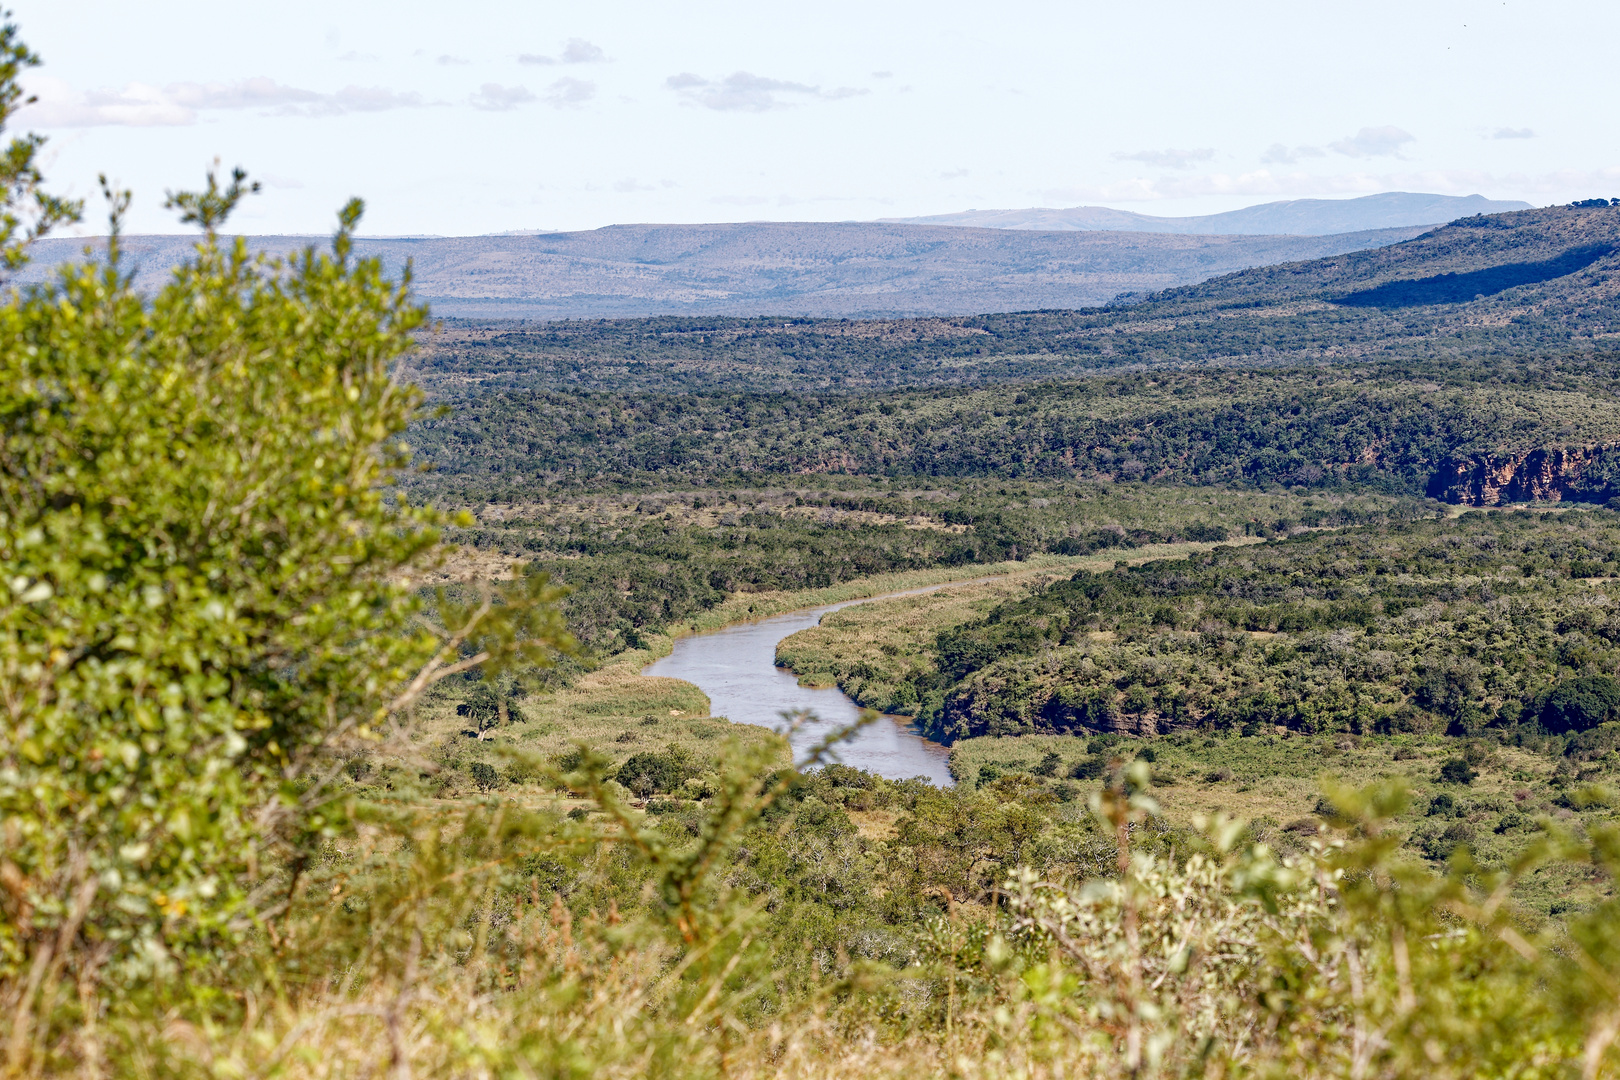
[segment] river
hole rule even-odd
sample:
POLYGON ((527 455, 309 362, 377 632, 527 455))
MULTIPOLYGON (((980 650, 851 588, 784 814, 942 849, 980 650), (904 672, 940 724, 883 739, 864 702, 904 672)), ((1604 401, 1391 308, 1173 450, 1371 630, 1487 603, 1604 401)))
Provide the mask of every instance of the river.
MULTIPOLYGON (((670 655, 644 668, 642 675, 678 678, 697 685, 710 698, 712 715, 734 721, 781 729, 783 710, 811 710, 821 723, 803 726, 792 739, 797 758, 834 728, 851 723, 859 717, 860 708, 837 688, 803 688, 793 673, 775 665, 776 646, 784 637, 818 625, 824 615, 852 605, 933 591, 941 585, 791 612, 677 640, 670 655)), ((954 784, 947 767, 949 748, 918 735, 908 718, 883 716, 837 748, 837 761, 895 780, 921 776, 940 787, 954 784)))

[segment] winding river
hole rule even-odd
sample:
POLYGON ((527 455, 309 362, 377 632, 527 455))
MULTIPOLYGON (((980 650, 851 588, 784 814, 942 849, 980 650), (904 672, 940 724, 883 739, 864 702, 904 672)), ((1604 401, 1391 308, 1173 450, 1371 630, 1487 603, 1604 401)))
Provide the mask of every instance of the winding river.
MULTIPOLYGON (((775 665, 776 645, 785 637, 817 625, 826 614, 854 605, 933 591, 945 584, 791 612, 677 640, 670 655, 644 668, 642 675, 678 678, 695 684, 710 698, 712 714, 736 722, 779 728, 783 725, 782 711, 805 709, 816 713, 821 723, 803 726, 791 739, 798 757, 835 727, 853 723, 861 709, 837 688, 802 688, 793 672, 775 665)), ((922 776, 938 786, 950 786, 953 782, 947 767, 949 748, 918 735, 907 718, 885 716, 836 748, 840 762, 896 780, 922 776)))

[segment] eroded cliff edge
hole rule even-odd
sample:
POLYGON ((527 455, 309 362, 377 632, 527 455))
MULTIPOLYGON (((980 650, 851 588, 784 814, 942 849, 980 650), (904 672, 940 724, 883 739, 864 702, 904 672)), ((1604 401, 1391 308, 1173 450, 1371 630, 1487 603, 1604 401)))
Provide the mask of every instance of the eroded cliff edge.
POLYGON ((1517 453, 1459 455, 1446 459, 1430 478, 1426 493, 1433 498, 1456 505, 1486 506, 1535 501, 1604 502, 1620 493, 1620 443, 1567 447, 1544 447, 1517 453))

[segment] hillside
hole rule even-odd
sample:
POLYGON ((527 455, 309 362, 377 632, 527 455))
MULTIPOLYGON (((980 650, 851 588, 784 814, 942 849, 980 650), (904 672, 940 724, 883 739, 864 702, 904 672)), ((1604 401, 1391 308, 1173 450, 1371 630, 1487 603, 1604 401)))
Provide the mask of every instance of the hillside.
MULTIPOLYGON (((608 318, 676 314, 779 315, 842 317, 950 314, 1098 306, 1123 293, 1159 290, 1250 267, 1342 253, 1406 240, 1420 230, 1405 228, 1316 237, 1184 236, 1110 232, 1044 233, 867 223, 744 223, 705 225, 621 225, 584 232, 447 238, 361 239, 355 245, 359 253, 379 256, 395 274, 411 262, 418 291, 438 315, 514 319, 608 318)), ((138 268, 137 287, 151 289, 191 250, 194 239, 184 236, 126 237, 125 248, 138 268)), ((41 281, 55 264, 81 255, 83 240, 48 240, 36 245, 36 261, 18 280, 41 281)), ((310 242, 309 236, 249 237, 254 250, 281 253, 310 242)))
POLYGON ((1486 199, 1478 194, 1462 197, 1396 192, 1388 192, 1351 199, 1305 199, 1274 202, 1217 214, 1188 217, 1162 217, 1103 207, 1035 208, 1012 210, 973 210, 949 214, 882 220, 909 224, 1049 231, 1076 230, 1107 230, 1204 235, 1325 235, 1363 230, 1435 225, 1466 216, 1501 213, 1531 208, 1529 203, 1486 199))
POLYGON ((1398 244, 1319 259, 1251 269, 1098 309, 1032 311, 963 317, 853 322, 809 319, 662 319, 555 323, 539 328, 511 324, 461 325, 431 343, 414 372, 442 394, 493 386, 605 390, 710 389, 800 392, 1071 378, 1120 367, 1192 367, 1359 361, 1444 362, 1587 353, 1613 348, 1620 325, 1620 207, 1557 207, 1461 220, 1398 244))
POLYGON ((1481 506, 1534 499, 1603 501, 1620 494, 1620 454, 1582 449, 1620 444, 1620 387, 1603 364, 1488 365, 1451 372, 1439 363, 1414 369, 1400 365, 1325 371, 1319 367, 1110 375, 1063 382, 855 393, 591 393, 521 389, 466 396, 447 417, 421 421, 410 442, 435 470, 411 483, 432 496, 511 501, 558 484, 716 483, 746 477, 835 473, 918 478, 997 477, 1300 487, 1395 492, 1481 506))
POLYGON ((1620 421, 1612 370, 1620 207, 1539 210, 1461 221, 1386 249, 1251 271, 1159 294, 1133 307, 923 320, 665 320, 456 327, 429 340, 409 372, 456 411, 420 426, 413 441, 440 472, 420 484, 507 499, 552 483, 642 483, 661 476, 705 483, 735 475, 844 472, 897 476, 1005 476, 1378 489, 1478 505, 1534 499, 1606 500, 1620 493, 1620 454, 1620 421))

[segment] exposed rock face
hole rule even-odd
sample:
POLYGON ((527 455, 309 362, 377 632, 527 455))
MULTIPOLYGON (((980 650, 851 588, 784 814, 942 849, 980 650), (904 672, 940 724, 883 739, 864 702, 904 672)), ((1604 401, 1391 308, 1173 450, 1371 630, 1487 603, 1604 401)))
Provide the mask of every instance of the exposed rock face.
POLYGON ((1571 501, 1602 502, 1620 493, 1620 446, 1548 447, 1515 454, 1480 454, 1447 458, 1430 478, 1426 494, 1445 502, 1475 507, 1534 501, 1571 501))

